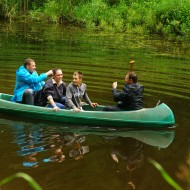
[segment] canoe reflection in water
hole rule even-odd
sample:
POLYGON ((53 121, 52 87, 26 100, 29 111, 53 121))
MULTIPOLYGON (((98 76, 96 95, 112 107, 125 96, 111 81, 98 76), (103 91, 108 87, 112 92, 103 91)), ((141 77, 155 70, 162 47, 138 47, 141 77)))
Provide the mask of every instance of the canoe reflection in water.
POLYGON ((5 124, 10 123, 15 137, 15 143, 19 146, 18 155, 24 157, 23 166, 31 168, 46 164, 55 163, 61 163, 70 160, 70 161, 84 159, 90 164, 98 160, 104 162, 106 157, 109 156, 110 164, 115 167, 115 171, 119 174, 124 173, 128 175, 128 181, 127 185, 134 188, 135 186, 131 176, 137 169, 141 167, 144 161, 144 155, 143 146, 148 145, 159 148, 167 148, 173 141, 175 134, 175 130, 157 130, 153 131, 149 130, 136 130, 122 129, 122 130, 97 127, 79 126, 52 126, 44 123, 38 124, 8 120, 5 120, 5 124), (95 150, 100 146, 97 153, 95 150), (102 153, 106 155, 100 157, 102 153))
MULTIPOLYGON (((136 185, 135 176, 134 178, 136 171, 142 167, 145 160, 144 151, 144 147, 146 144, 157 148, 157 149, 166 148, 171 144, 174 138, 175 134, 174 130, 159 130, 154 131, 148 130, 116 130, 110 129, 110 131, 106 131, 100 128, 100 130, 96 129, 96 134, 103 136, 105 141, 108 146, 108 152, 113 162, 113 169, 123 181, 124 189, 136 189, 136 185)), ((87 129, 81 129, 79 133, 87 134, 91 134, 95 133, 94 131, 87 129)))

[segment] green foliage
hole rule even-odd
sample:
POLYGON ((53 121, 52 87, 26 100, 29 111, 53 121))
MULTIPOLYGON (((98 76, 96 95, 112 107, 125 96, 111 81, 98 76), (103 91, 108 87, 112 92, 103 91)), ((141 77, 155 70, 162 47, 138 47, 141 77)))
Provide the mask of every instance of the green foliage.
POLYGON ((45 21, 49 21, 58 23, 67 22, 81 26, 84 26, 90 29, 112 32, 129 32, 147 34, 147 33, 168 35, 172 34, 179 35, 190 35, 190 13, 189 15, 190 4, 190 0, 172 0, 168 1, 162 0, 35 0, 31 1, 27 0, 0 0, 0 18, 6 18, 13 19, 18 17, 18 15, 26 14, 33 19, 45 21))
POLYGON ((11 19, 15 18, 19 15, 27 14, 29 10, 31 10, 34 6, 34 8, 38 8, 42 6, 45 0, 37 0, 33 1, 27 0, 0 0, 0 17, 3 18, 7 18, 11 20, 11 19))
POLYGON ((0 2, 0 14, 1 18, 10 18, 16 14, 17 5, 14 1, 2 0, 0 2))
POLYGON ((0 181, 0 187, 4 185, 5 185, 5 184, 10 182, 16 178, 22 178, 26 180, 31 187, 35 190, 42 190, 42 189, 36 181, 27 174, 25 173, 20 172, 18 173, 17 173, 4 179, 0 181))
POLYGON ((79 23, 83 23, 87 28, 91 28, 97 30, 104 30, 114 32, 122 32, 124 29, 126 14, 127 10, 127 6, 124 4, 120 3, 119 5, 110 7, 109 5, 101 0, 95 0, 93 1, 88 3, 88 4, 75 7, 74 11, 75 21, 76 19, 79 23))
POLYGON ((157 28, 157 31, 152 31, 154 32, 158 32, 166 34, 168 33, 183 34, 188 32, 190 31, 186 30, 190 24, 190 16, 188 11, 190 7, 190 1, 188 0, 178 0, 166 1, 162 0, 159 4, 154 5, 152 8, 154 8, 155 12, 155 25, 161 27, 157 28), (184 26, 188 26, 187 27, 185 30, 184 26))
MULTIPOLYGON (((72 22, 73 18, 73 9, 75 6, 75 5, 79 4, 79 0, 78 1, 70 0, 48 0, 46 4, 45 2, 44 11, 45 15, 49 17, 53 22, 61 22, 66 20, 67 21, 72 22)), ((84 0, 81 2, 85 2, 84 0)))
POLYGON ((59 8, 59 4, 57 3, 55 2, 57 1, 51 0, 53 1, 49 0, 45 5, 44 7, 44 11, 45 15, 50 17, 52 21, 57 22, 58 18, 58 16, 59 16, 61 12, 59 8))

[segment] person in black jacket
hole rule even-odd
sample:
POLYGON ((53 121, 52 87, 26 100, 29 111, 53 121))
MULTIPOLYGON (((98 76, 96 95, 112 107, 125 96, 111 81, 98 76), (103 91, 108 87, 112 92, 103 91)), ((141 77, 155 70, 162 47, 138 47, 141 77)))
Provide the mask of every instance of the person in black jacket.
POLYGON ((57 68, 56 68, 52 70, 53 72, 53 76, 51 79, 47 80, 40 94, 39 99, 37 105, 40 106, 46 107, 53 108, 53 111, 58 111, 59 109, 63 109, 65 108, 66 98, 66 83, 62 81, 63 76, 62 71, 61 69, 57 68))
POLYGON ((134 110, 138 110, 143 108, 143 95, 144 87, 137 82, 137 76, 135 72, 130 72, 126 75, 125 80, 125 84, 121 92, 118 92, 117 89, 117 82, 115 82, 112 84, 113 90, 112 88, 112 92, 114 99, 114 101, 117 101, 117 105, 115 106, 106 106, 104 110, 105 111, 125 111, 134 110))

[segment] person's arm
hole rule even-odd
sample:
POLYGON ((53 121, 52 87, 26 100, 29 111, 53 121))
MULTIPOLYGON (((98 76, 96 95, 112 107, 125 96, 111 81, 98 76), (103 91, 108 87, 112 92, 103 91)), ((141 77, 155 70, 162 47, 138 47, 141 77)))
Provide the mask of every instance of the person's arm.
POLYGON ((46 78, 52 74, 52 70, 48 71, 47 73, 43 73, 39 75, 38 75, 36 71, 33 73, 32 74, 30 73, 26 70, 23 70, 19 72, 18 75, 18 76, 20 79, 22 81, 29 84, 38 83, 45 80, 46 78))
POLYGON ((54 93, 54 87, 52 82, 51 79, 47 81, 46 82, 44 86, 43 91, 45 95, 47 98, 47 100, 49 103, 50 104, 53 106, 53 111, 58 111, 59 109, 56 105, 53 99, 54 93))
POLYGON ((114 82, 112 85, 112 92, 114 99, 114 101, 123 101, 124 96, 126 95, 123 91, 121 92, 117 92, 117 82, 114 82))
POLYGON ((83 96, 84 101, 88 104, 91 105, 92 103, 86 91, 83 96))
POLYGON ((66 102, 68 107, 71 108, 76 112, 82 111, 80 109, 76 107, 72 100, 72 98, 74 95, 72 92, 72 87, 71 86, 67 86, 66 93, 66 102))
POLYGON ((53 111, 58 111, 59 109, 56 105, 54 101, 52 96, 50 94, 47 98, 49 103, 53 106, 53 111))
POLYGON ((88 104, 92 107, 94 108, 95 107, 99 104, 95 103, 92 103, 87 93, 86 88, 86 84, 85 87, 85 92, 83 96, 83 98, 87 104, 88 104))
POLYGON ((46 82, 42 81, 40 83, 43 88, 45 84, 45 83, 46 82))
POLYGON ((122 97, 121 94, 121 92, 117 92, 117 89, 112 89, 112 93, 115 101, 120 101, 122 97))

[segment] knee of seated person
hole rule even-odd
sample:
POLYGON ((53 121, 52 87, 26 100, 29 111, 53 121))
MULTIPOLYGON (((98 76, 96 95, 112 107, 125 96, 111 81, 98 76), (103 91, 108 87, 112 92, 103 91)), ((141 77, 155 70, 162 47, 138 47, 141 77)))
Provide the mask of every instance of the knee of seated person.
POLYGON ((63 104, 67 103, 66 102, 66 97, 62 97, 61 102, 63 104))
POLYGON ((59 105, 60 110, 61 109, 65 109, 65 106, 63 105, 59 105))
POLYGON ((65 106, 64 105, 60 103, 56 103, 56 106, 60 109, 65 109, 65 106))
POLYGON ((32 89, 26 89, 24 92, 25 95, 33 95, 34 93, 32 89))

